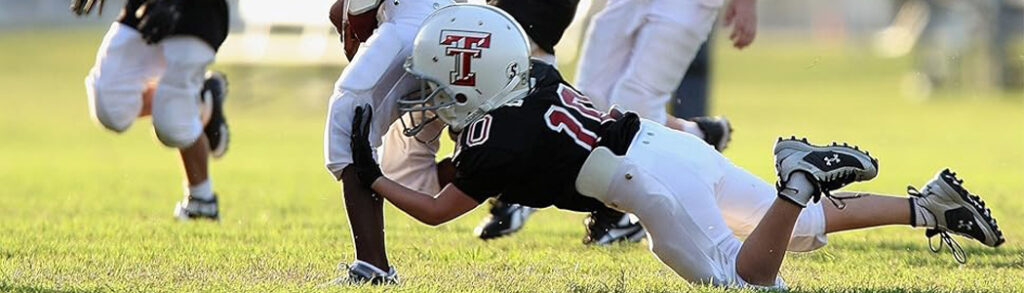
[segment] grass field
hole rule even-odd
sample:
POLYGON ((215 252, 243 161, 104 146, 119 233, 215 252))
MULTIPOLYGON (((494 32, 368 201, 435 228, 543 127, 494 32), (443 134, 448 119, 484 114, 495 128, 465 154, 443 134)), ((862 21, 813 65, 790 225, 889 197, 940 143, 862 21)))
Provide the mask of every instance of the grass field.
MULTIPOLYGON (((171 218, 172 205, 181 197, 181 172, 175 151, 158 146, 147 118, 139 121, 125 135, 115 135, 90 122, 82 83, 102 34, 102 28, 65 31, 0 32, 0 291, 53 292, 134 291, 240 291, 589 292, 721 291, 717 289, 691 286, 657 261, 641 244, 600 247, 581 246, 583 215, 549 210, 536 214, 519 235, 490 242, 475 240, 470 231, 485 213, 484 207, 437 229, 423 225, 387 206, 387 231, 390 256, 404 280, 400 286, 316 288, 338 274, 336 263, 352 260, 353 251, 339 188, 322 166, 322 129, 327 97, 340 68, 318 69, 223 68, 233 80, 228 108, 233 134, 232 152, 213 166, 215 188, 221 196, 221 223, 180 223, 171 218)), ((773 180, 770 148, 776 136, 797 134, 822 143, 835 138, 855 142, 881 158, 881 175, 875 181, 851 187, 902 194, 907 184, 920 185, 945 165, 958 170, 971 190, 984 196, 1006 233, 1007 243, 997 250, 962 239, 970 262, 958 266, 948 254, 929 253, 923 231, 897 227, 834 235, 824 250, 788 256, 781 273, 794 291, 871 292, 1024 292, 1024 199, 1024 102, 1018 97, 977 94, 949 95, 927 103, 900 98, 898 85, 908 60, 879 60, 863 52, 804 42, 785 42, 765 36, 751 49, 740 53, 722 46, 716 61, 713 112, 730 116, 737 131, 726 155, 763 178, 773 180)))

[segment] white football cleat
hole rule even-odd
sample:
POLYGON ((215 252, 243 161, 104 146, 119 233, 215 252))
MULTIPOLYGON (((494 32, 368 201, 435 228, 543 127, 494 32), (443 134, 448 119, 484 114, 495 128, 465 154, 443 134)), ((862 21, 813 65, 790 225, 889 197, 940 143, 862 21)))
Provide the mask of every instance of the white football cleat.
POLYGON ((218 205, 217 196, 215 193, 210 200, 201 199, 190 196, 177 203, 175 206, 174 216, 181 220, 205 219, 214 220, 219 220, 219 210, 218 205))
MULTIPOLYGON (((938 252, 945 243, 959 263, 966 263, 966 256, 958 243, 948 235, 952 233, 976 240, 987 246, 996 247, 1004 243, 1005 239, 990 211, 979 196, 971 194, 962 186, 963 180, 957 178, 956 174, 947 169, 943 169, 919 191, 912 186, 908 186, 908 192, 911 196, 912 203, 918 208, 922 208, 933 216, 935 220, 934 226, 926 231, 926 235, 929 239, 929 246, 933 252, 938 252), (937 246, 932 243, 931 238, 939 234, 941 241, 937 246)), ((912 213, 912 217, 917 217, 916 213, 912 213)))
POLYGON ((878 170, 878 161, 868 153, 860 150, 857 146, 850 146, 845 143, 841 145, 834 142, 827 146, 816 146, 807 142, 806 138, 798 139, 792 137, 788 139, 779 138, 774 149, 778 179, 777 187, 781 188, 785 186, 791 175, 796 172, 804 172, 811 176, 817 186, 810 198, 789 198, 780 193, 780 197, 804 207, 808 201, 818 202, 822 193, 829 198, 839 207, 843 207, 841 199, 832 197, 831 192, 854 182, 870 180, 877 176, 878 170))

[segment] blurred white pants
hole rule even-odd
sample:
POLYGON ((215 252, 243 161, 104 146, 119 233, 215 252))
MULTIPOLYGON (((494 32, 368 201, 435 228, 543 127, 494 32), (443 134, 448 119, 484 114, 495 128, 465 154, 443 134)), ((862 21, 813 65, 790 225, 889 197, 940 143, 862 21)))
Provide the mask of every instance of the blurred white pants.
MULTIPOLYGON (((700 139, 692 135, 672 130, 650 120, 643 120, 640 130, 625 155, 612 169, 607 193, 591 195, 612 207, 635 214, 647 230, 651 249, 659 259, 690 282, 730 286, 748 286, 736 273, 735 262, 742 243, 737 237, 748 237, 777 197, 775 188, 732 163, 700 139)), ((803 210, 796 223, 788 249, 792 251, 807 251, 822 247, 826 242, 824 213, 821 204, 812 204, 803 210)), ((784 286, 780 278, 775 285, 784 286)))
POLYGON ((591 99, 599 110, 606 111, 613 105, 636 112, 642 117, 661 123, 667 122, 666 104, 684 77, 687 69, 710 32, 723 0, 609 0, 607 6, 592 19, 586 35, 577 72, 576 87, 591 99))
POLYGON ((138 31, 115 21, 111 26, 104 38, 96 57, 96 63, 85 80, 91 115, 103 126, 116 132, 125 132, 139 115, 143 105, 142 95, 149 83, 157 83, 152 106, 153 127, 160 141, 169 147, 182 148, 192 145, 202 133, 203 123, 200 114, 200 92, 203 85, 206 68, 214 60, 215 52, 207 43, 193 36, 171 36, 156 44, 150 45, 145 42, 138 31))

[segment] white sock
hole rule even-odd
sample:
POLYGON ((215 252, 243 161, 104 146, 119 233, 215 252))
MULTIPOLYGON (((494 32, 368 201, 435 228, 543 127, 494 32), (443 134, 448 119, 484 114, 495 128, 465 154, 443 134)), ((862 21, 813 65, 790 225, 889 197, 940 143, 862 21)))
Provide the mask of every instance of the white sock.
POLYGON ((783 189, 778 192, 788 198, 800 203, 805 207, 810 201, 816 187, 814 183, 810 180, 810 175, 804 172, 796 172, 791 174, 783 189))
POLYGON ((909 198, 911 208, 912 226, 917 227, 925 227, 934 228, 938 225, 934 215, 930 211, 918 204, 917 199, 913 197, 909 198))
POLYGON ((206 200, 213 199, 212 182, 209 178, 201 183, 194 185, 187 185, 186 189, 187 194, 185 195, 195 198, 206 200))
POLYGON ((679 118, 670 118, 671 119, 677 119, 677 122, 683 127, 683 131, 694 135, 704 140, 705 135, 698 125, 694 122, 679 118))

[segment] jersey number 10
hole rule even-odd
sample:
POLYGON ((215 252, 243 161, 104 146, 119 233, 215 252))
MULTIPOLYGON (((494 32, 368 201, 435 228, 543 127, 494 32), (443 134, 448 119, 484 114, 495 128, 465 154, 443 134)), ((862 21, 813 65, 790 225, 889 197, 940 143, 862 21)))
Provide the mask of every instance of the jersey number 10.
POLYGON ((566 134, 571 138, 580 146, 589 151, 597 144, 597 135, 592 131, 588 129, 570 112, 571 110, 579 114, 583 118, 590 119, 598 123, 602 121, 601 117, 603 113, 593 108, 589 99, 566 85, 563 84, 559 86, 558 93, 563 106, 552 105, 545 114, 544 118, 547 125, 552 130, 566 134))

